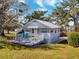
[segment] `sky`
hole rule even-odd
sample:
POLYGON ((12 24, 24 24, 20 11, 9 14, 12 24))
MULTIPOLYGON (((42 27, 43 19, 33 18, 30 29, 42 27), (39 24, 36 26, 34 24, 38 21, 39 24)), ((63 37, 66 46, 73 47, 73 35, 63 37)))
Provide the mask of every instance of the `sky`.
POLYGON ((49 11, 44 15, 46 16, 50 15, 54 8, 55 10, 56 6, 59 6, 61 1, 62 2, 64 1, 62 0, 19 0, 26 3, 32 8, 29 10, 29 13, 32 13, 32 11, 37 10, 42 10, 49 11))
MULTIPOLYGON (((30 14, 35 10, 40 10, 49 11, 43 16, 49 16, 53 11, 56 7, 56 6, 60 6, 60 3, 64 1, 62 0, 20 0, 20 1, 28 4, 31 8, 28 12, 28 14, 30 14)), ((68 25, 73 26, 74 23, 72 21, 68 23, 70 24, 68 25)))

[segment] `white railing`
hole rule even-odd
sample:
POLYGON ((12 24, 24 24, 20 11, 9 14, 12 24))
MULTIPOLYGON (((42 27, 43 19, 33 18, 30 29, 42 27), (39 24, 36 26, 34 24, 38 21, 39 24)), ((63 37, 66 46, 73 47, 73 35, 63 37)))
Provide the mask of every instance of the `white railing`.
POLYGON ((26 38, 26 39, 20 36, 22 35, 17 36, 19 37, 15 37, 15 41, 21 43, 25 43, 25 44, 29 42, 30 45, 30 43, 33 44, 39 43, 39 42, 44 40, 45 39, 49 42, 54 41, 59 39, 59 33, 44 33, 36 34, 30 33, 31 37, 30 38, 26 38))

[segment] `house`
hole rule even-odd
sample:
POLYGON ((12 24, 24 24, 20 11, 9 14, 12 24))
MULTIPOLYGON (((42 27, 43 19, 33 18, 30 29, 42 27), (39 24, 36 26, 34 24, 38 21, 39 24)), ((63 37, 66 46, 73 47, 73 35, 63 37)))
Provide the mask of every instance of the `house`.
POLYGON ((36 19, 33 20, 25 24, 24 29, 26 32, 35 33, 33 34, 46 33, 52 33, 50 32, 56 33, 60 32, 60 30, 61 26, 57 25, 54 24, 49 22, 36 19))
POLYGON ((21 44, 28 45, 34 45, 42 42, 49 43, 56 43, 54 42, 59 41, 59 35, 61 27, 62 26, 56 25, 54 24, 49 22, 36 19, 34 19, 24 25, 24 33, 23 34, 19 34, 17 35, 16 40, 17 41, 21 44), (29 38, 26 37, 28 36, 29 38), (27 35, 27 34, 28 34, 29 35, 27 35), (31 37, 29 37, 29 36, 30 36, 31 37))
POLYGON ((51 39, 55 40, 58 39, 61 27, 62 26, 56 25, 54 24, 46 21, 35 19, 33 20, 32 20, 29 22, 25 24, 24 29, 25 32, 28 32, 34 35, 39 35, 37 34, 42 35, 43 35, 44 39, 51 39))

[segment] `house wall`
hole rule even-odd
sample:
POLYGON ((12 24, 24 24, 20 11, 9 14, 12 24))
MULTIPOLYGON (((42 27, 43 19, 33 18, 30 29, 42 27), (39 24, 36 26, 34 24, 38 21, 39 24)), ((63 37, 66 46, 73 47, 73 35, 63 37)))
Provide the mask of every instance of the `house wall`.
POLYGON ((44 28, 33 29, 35 28, 32 29, 31 27, 30 29, 26 29, 26 32, 37 33, 59 33, 60 31, 60 29, 56 28, 56 29, 44 28))
POLYGON ((47 33, 49 30, 50 29, 42 28, 40 30, 39 28, 39 33, 47 33))
POLYGON ((36 29, 34 28, 32 29, 31 27, 30 29, 26 29, 25 31, 33 33, 37 31, 37 33, 48 33, 49 31, 49 29, 43 28, 36 29))
POLYGON ((32 21, 28 23, 24 26, 24 30, 28 32, 35 33, 33 32, 37 31, 37 33, 47 33, 56 32, 54 33, 59 32, 60 32, 60 29, 56 28, 52 28, 54 29, 47 27, 49 26, 46 26, 43 24, 39 22, 35 21, 32 21))

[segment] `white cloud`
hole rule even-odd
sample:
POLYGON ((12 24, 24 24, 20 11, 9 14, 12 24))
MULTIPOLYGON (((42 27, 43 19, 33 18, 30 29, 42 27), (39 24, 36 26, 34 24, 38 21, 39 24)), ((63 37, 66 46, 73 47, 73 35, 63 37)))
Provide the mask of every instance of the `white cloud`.
POLYGON ((45 0, 47 1, 43 0, 45 3, 43 4, 50 6, 54 6, 56 2, 56 0, 45 0))
POLYGON ((35 0, 35 1, 40 7, 44 7, 43 2, 42 0, 35 0))
POLYGON ((25 0, 19 0, 17 1, 25 3, 25 0))
POLYGON ((64 2, 64 0, 59 0, 62 2, 64 2))
POLYGON ((47 5, 48 6, 54 6, 56 2, 56 0, 35 0, 35 1, 39 6, 43 7, 47 5))

